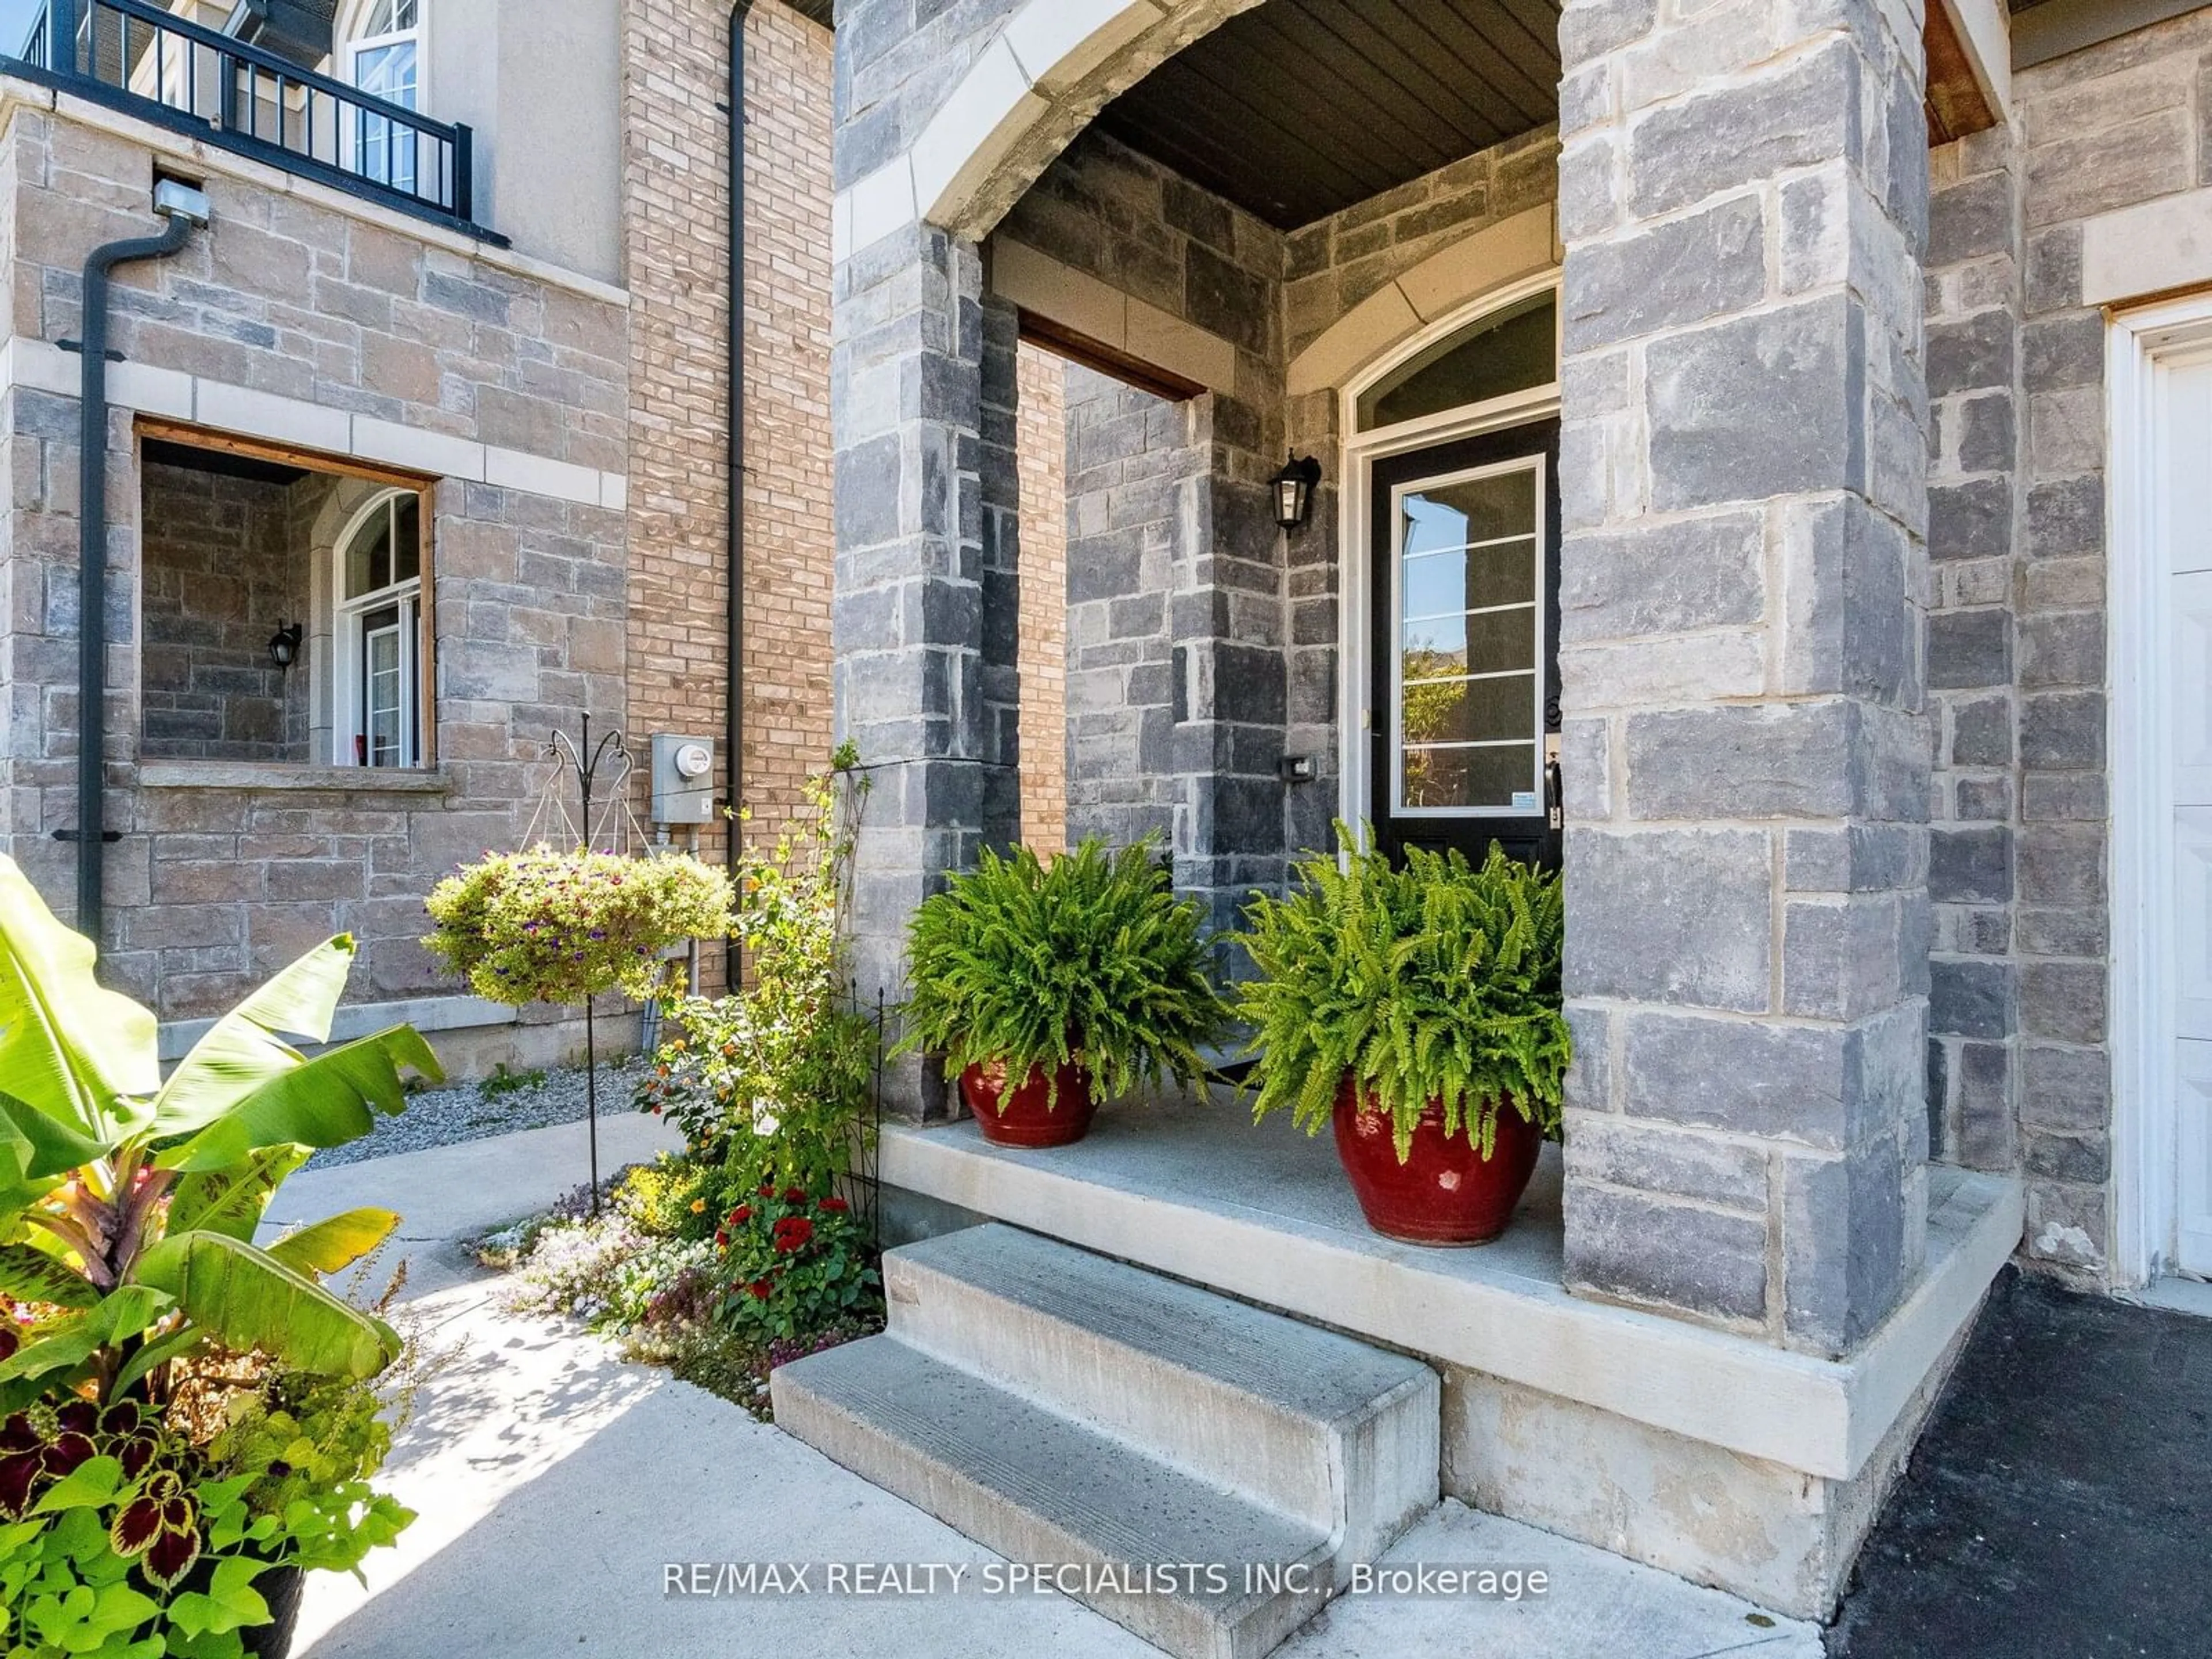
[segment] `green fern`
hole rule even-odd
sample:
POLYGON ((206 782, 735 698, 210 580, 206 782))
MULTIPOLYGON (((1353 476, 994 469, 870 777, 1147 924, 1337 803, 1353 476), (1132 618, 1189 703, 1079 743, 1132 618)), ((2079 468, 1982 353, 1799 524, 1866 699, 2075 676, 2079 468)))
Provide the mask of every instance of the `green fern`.
POLYGON ((1048 1104, 1057 1107, 1057 1068, 1074 1063, 1087 1067, 1103 1099, 1172 1078, 1190 1085, 1208 1069, 1198 1049, 1218 1036, 1228 1012, 1206 978, 1198 906, 1176 898, 1152 845, 1144 842, 1114 855, 1095 839, 1046 866, 1026 847, 1003 857, 987 848, 975 871, 952 878, 948 890, 925 901, 910 925, 908 1000, 896 1053, 924 1050, 942 1054, 948 1079, 973 1065, 1004 1066, 1000 1112, 1035 1066, 1053 1079, 1048 1104))
POLYGON ((1346 826, 1337 825, 1346 857, 1315 856, 1297 866, 1297 884, 1285 899, 1260 897, 1246 909, 1247 931, 1239 936, 1258 973, 1237 988, 1236 1012, 1252 1027, 1255 1121, 1285 1107, 1310 1135, 1330 1121, 1341 1079, 1349 1073, 1392 1117, 1399 1160, 1408 1158, 1414 1127, 1431 1103, 1441 1103, 1447 1135, 1467 1132, 1490 1156, 1503 1100, 1549 1135, 1557 1133, 1571 1045, 1560 986, 1565 909, 1559 878, 1510 860, 1495 844, 1479 868, 1455 850, 1443 855, 1410 848, 1401 868, 1376 852, 1358 850, 1346 826))

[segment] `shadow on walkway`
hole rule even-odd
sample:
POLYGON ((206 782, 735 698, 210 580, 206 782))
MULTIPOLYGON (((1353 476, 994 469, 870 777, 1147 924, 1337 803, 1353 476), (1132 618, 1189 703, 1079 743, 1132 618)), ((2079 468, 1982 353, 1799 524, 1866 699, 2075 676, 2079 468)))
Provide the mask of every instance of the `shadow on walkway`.
POLYGON ((2078 1295, 2009 1268, 1996 1285, 1927 1431, 1863 1551, 1827 1650, 1832 1659, 2071 1659, 2105 1655, 2193 1659, 2212 1650, 2212 1320, 2078 1295))

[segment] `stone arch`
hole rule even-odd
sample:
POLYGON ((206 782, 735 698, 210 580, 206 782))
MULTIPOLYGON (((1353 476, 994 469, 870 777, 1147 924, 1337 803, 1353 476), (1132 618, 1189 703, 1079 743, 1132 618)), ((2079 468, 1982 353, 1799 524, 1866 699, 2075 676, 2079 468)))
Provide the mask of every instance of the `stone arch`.
POLYGON ((976 241, 985 237, 1043 172, 1113 99, 1206 34, 1265 0, 1021 0, 1001 30, 975 56, 904 151, 839 193, 836 228, 843 251, 855 250, 918 220, 976 241))
POLYGON ((1292 397, 1346 387, 1421 331, 1452 317, 1474 312, 1486 297, 1560 265, 1554 208, 1547 204, 1498 222, 1445 247, 1389 282, 1346 313, 1297 355, 1287 368, 1287 390, 1292 397))

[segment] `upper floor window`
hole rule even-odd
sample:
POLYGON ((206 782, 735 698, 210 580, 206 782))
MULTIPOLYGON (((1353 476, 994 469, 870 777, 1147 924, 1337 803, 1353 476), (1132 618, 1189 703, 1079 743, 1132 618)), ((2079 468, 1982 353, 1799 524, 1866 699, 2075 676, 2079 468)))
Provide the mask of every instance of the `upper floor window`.
MULTIPOLYGON (((349 78, 362 91, 414 112, 422 109, 422 0, 369 0, 355 13, 356 26, 346 37, 345 52, 349 78)), ((417 132, 364 111, 357 112, 353 137, 356 168, 368 178, 412 192, 429 158, 420 155, 417 132)))

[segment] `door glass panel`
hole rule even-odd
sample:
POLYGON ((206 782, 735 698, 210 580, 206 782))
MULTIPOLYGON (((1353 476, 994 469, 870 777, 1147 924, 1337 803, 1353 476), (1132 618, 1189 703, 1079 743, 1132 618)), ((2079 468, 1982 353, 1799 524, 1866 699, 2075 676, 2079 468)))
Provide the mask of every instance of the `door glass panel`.
POLYGON ((1540 459, 1524 463, 1402 488, 1398 494, 1395 636, 1397 645, 1393 740, 1400 811, 1535 813, 1540 806, 1539 652, 1541 648, 1540 459))
POLYGON ((1404 734, 1409 747, 1443 742, 1528 740, 1535 736, 1534 676, 1524 674, 1481 679, 1407 681, 1405 689, 1404 734))
POLYGON ((1469 330, 1455 336, 1406 363, 1359 397, 1357 411, 1357 429, 1366 431, 1462 408, 1552 383, 1557 377, 1557 314, 1555 296, 1548 290, 1481 319, 1469 330))
POLYGON ((1530 787, 1526 745, 1506 747, 1430 747, 1407 750, 1405 756, 1406 807, 1431 811, 1486 805, 1530 787))
POLYGON ((364 635, 364 708, 368 764, 375 768, 404 766, 404 651, 401 629, 396 618, 386 626, 371 626, 364 635))

